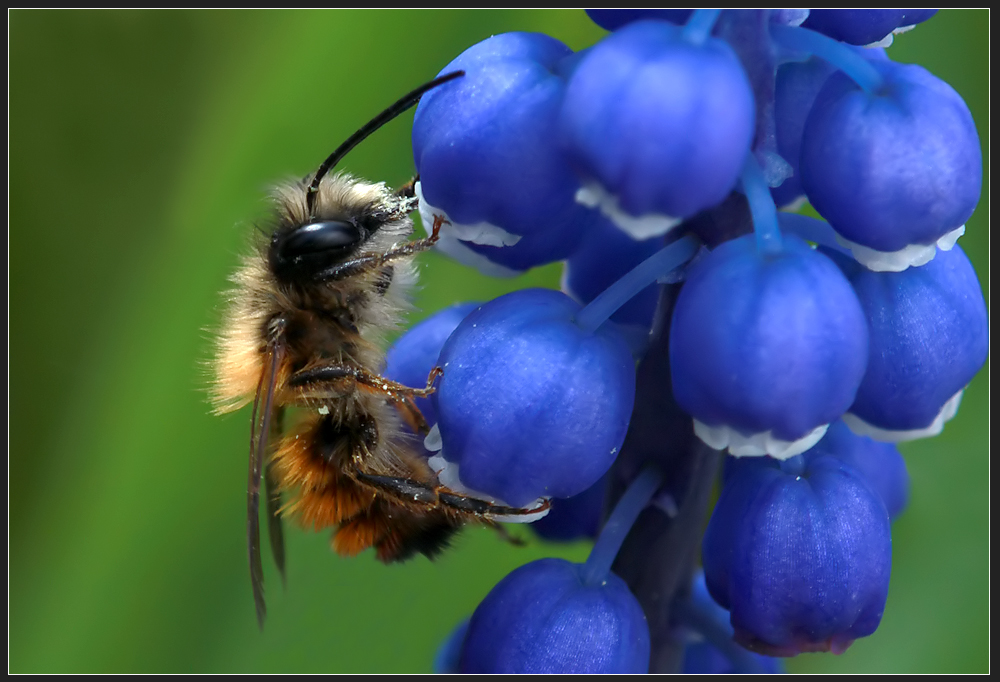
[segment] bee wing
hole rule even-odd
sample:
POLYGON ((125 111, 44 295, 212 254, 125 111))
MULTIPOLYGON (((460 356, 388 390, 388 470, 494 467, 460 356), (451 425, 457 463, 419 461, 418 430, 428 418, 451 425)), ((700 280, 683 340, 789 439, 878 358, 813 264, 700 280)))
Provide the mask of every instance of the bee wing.
MULTIPOLYGON (((281 576, 283 585, 286 581, 285 562, 285 550, 283 534, 283 529, 280 511, 282 505, 280 487, 273 465, 269 462, 265 467, 264 472, 265 490, 269 537, 273 558, 281 576)), ((272 442, 283 433, 284 406, 275 407, 272 434, 272 442)))
POLYGON ((268 447, 273 406, 273 401, 278 371, 283 355, 283 347, 280 342, 270 343, 265 353, 261 375, 254 402, 251 424, 249 463, 247 530, 250 573, 256 612, 259 625, 262 629, 266 613, 263 584, 263 575, 260 546, 259 499, 264 457, 268 447))

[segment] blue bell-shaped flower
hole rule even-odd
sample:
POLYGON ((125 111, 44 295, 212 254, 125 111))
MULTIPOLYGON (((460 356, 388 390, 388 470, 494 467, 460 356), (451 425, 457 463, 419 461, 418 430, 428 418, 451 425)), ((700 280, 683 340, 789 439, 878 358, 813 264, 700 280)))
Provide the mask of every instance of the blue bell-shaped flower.
POLYGON ((585 186, 577 199, 600 209, 634 237, 645 238, 664 233, 681 220, 722 201, 735 185, 754 133, 754 100, 750 84, 737 56, 725 42, 713 38, 686 40, 683 29, 668 22, 648 20, 628 24, 590 49, 572 73, 559 116, 559 128, 568 153, 585 186))
POLYGON ((584 579, 582 566, 559 559, 542 559, 523 566, 504 578, 487 596, 472 615, 459 668, 464 673, 644 673, 648 671, 650 650, 649 631, 642 609, 623 581, 613 573, 608 573, 602 583, 588 584, 584 579))
MULTIPOLYGON (((458 467, 458 478, 464 486, 520 507, 540 497, 570 497, 590 487, 610 468, 625 437, 635 395, 635 366, 626 342, 613 330, 603 327, 592 333, 582 330, 573 320, 581 307, 559 291, 529 288, 493 300, 469 314, 446 342, 438 363, 445 370, 433 399, 438 409, 442 457, 458 467)), ((441 481, 455 489, 445 475, 441 481)))
POLYGON ((872 634, 880 622, 888 591, 891 560, 890 520, 881 499, 853 468, 834 457, 821 456, 813 458, 798 457, 780 462, 771 458, 743 458, 733 463, 703 540, 703 560, 707 585, 716 602, 729 610, 737 641, 757 652, 787 656, 810 651, 844 651, 855 639, 872 634))
POLYGON ((695 418, 695 431, 707 443, 718 449, 728 447, 733 454, 789 457, 807 450, 821 438, 828 424, 841 416, 850 407, 863 376, 868 356, 867 327, 856 295, 833 263, 796 236, 786 235, 782 249, 774 254, 759 254, 752 234, 724 243, 692 266, 674 309, 670 345, 674 392, 679 406, 695 418))
POLYGON ((883 79, 876 92, 867 92, 842 73, 831 75, 816 99, 803 131, 800 160, 801 182, 812 205, 854 249, 856 257, 872 269, 897 271, 932 259, 937 248, 950 248, 961 234, 979 199, 982 181, 982 162, 977 131, 970 113, 963 100, 951 87, 919 66, 898 64, 883 59, 868 62, 883 79))

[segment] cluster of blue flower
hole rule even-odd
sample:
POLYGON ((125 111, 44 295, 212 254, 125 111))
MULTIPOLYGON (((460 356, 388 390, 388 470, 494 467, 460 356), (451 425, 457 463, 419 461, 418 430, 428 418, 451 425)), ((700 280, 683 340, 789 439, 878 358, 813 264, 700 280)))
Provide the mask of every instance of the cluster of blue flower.
POLYGON ((535 507, 537 498, 555 498, 551 515, 536 524, 543 535, 560 538, 595 534, 605 510, 611 510, 586 565, 548 560, 525 565, 500 582, 456 635, 442 665, 467 672, 632 672, 685 670, 770 670, 774 665, 731 644, 774 656, 809 651, 840 651, 877 628, 885 606, 891 562, 890 520, 905 506, 909 478, 894 442, 937 434, 956 411, 963 389, 986 360, 988 337, 985 303, 970 263, 956 243, 982 191, 981 151, 972 118, 960 95, 921 67, 891 62, 878 46, 935 13, 929 10, 592 10, 589 16, 612 33, 577 54, 545 34, 498 34, 468 49, 441 72, 464 70, 465 76, 425 95, 414 117, 413 142, 423 219, 447 217, 440 248, 489 274, 502 275, 565 260, 564 291, 528 290, 443 311, 406 334, 389 353, 389 377, 419 386, 435 364, 445 368, 438 392, 421 406, 434 427, 424 444, 443 484, 512 506, 535 507), (722 450, 728 451, 721 492, 702 544, 703 585, 695 572, 703 516, 722 450), (777 211, 807 199, 825 221, 777 211), (657 551, 669 535, 673 556, 657 551))

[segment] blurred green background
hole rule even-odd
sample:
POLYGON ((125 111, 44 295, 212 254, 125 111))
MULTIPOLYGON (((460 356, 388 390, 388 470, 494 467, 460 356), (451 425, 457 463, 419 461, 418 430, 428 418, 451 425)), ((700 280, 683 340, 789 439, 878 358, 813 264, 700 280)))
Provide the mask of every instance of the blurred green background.
MULTIPOLYGON (((345 561, 329 551, 326 536, 290 530, 288 590, 268 566, 270 616, 264 633, 257 631, 248 581, 244 537, 248 412, 213 418, 206 400, 206 361, 225 283, 255 221, 265 215, 268 183, 311 171, 338 143, 392 100, 433 76, 459 52, 490 35, 511 30, 544 31, 580 50, 605 34, 578 11, 77 12, 14 11, 9 14, 9 243, 10 247, 9 668, 11 672, 427 672, 438 643, 507 571, 542 555, 584 558, 585 546, 512 548, 484 529, 466 531, 442 560, 385 567, 368 555, 345 561)), ((912 506, 894 526, 895 562, 887 611, 881 629, 840 657, 804 655, 788 664, 791 671, 984 672, 988 670, 988 380, 984 369, 967 392, 960 413, 940 438, 904 446, 913 479, 912 506)), ((968 101, 988 149, 988 11, 947 11, 896 41, 889 54, 899 61, 919 62, 952 84, 968 101)), ((428 253, 414 319, 457 300, 484 299, 527 284, 557 286, 558 267, 546 268, 517 281, 496 282, 428 253)), ((362 176, 400 185, 413 173, 406 115, 351 153, 342 167, 362 176)), ((988 206, 984 198, 962 241, 988 292, 988 206)))

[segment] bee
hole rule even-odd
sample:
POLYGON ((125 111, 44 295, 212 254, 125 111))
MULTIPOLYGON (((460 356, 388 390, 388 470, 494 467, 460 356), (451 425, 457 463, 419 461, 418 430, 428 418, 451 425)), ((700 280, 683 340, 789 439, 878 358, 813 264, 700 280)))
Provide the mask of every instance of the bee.
POLYGON ((416 104, 424 93, 465 74, 461 70, 436 78, 406 95, 354 133, 328 157, 311 177, 278 186, 273 193, 275 213, 271 230, 233 276, 228 306, 217 341, 213 396, 217 413, 229 412, 252 403, 247 500, 247 536, 251 583, 258 622, 262 628, 266 613, 260 540, 260 497, 262 477, 272 555, 284 581, 285 558, 281 517, 287 515, 316 530, 333 527, 332 546, 339 554, 351 556, 373 547, 378 559, 386 563, 404 560, 418 553, 434 558, 462 525, 471 521, 496 527, 498 518, 544 513, 549 503, 543 500, 531 508, 514 508, 444 487, 421 453, 415 433, 426 435, 429 428, 414 399, 432 394, 440 368, 434 369, 424 387, 408 387, 380 376, 386 358, 381 346, 385 333, 397 327, 407 306, 406 293, 415 281, 414 255, 433 246, 445 219, 436 217, 429 237, 409 242, 413 226, 410 215, 417 207, 415 179, 398 190, 329 171, 355 146, 380 127, 416 104), (300 418, 288 429, 285 423, 289 410, 300 418))

